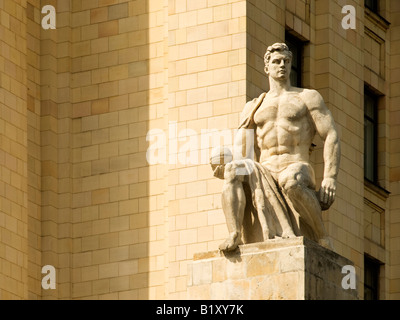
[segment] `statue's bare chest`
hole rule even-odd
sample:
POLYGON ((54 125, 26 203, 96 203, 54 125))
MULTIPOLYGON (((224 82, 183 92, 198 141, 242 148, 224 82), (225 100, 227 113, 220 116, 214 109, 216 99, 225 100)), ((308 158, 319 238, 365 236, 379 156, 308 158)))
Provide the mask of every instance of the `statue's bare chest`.
POLYGON ((262 127, 273 122, 277 125, 280 123, 287 123, 295 124, 303 121, 307 121, 306 112, 307 114, 307 108, 303 101, 298 94, 285 94, 284 96, 275 98, 270 98, 266 97, 254 115, 254 121, 258 127, 262 127))

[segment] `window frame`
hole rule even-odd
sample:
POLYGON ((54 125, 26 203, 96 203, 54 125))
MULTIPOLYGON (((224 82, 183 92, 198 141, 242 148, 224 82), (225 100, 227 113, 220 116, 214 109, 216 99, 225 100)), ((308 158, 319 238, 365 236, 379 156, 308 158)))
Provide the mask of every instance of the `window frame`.
POLYGON ((378 102, 379 96, 375 94, 369 89, 366 86, 364 89, 364 179, 378 186, 378 131, 379 127, 378 114, 378 102), (366 123, 367 121, 373 124, 373 142, 372 146, 373 150, 372 158, 372 177, 367 176, 367 156, 368 156, 366 148, 366 123), (370 97, 373 102, 373 119, 368 115, 366 111, 366 97, 370 97))

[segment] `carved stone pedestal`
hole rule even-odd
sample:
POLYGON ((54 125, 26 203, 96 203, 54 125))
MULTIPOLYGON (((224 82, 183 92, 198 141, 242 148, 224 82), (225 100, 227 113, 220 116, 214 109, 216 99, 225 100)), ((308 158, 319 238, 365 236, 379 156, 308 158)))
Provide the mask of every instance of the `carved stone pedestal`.
POLYGON ((225 255, 219 251, 215 251, 196 254, 193 262, 189 264, 188 277, 188 299, 220 299, 224 300, 245 299, 255 300, 272 299, 295 299, 299 300, 318 299, 358 299, 357 289, 342 289, 342 279, 347 275, 341 273, 343 266, 352 265, 351 261, 303 237, 297 237, 288 239, 275 239, 260 243, 242 245, 235 251, 225 255))

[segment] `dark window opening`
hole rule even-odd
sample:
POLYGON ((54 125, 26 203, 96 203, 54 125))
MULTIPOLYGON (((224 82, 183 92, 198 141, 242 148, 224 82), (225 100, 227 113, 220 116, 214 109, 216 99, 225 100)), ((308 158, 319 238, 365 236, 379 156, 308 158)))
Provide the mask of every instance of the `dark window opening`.
POLYGON ((286 32, 285 37, 285 41, 293 55, 292 60, 292 64, 290 77, 291 85, 297 87, 302 87, 302 68, 303 50, 303 46, 304 46, 303 42, 286 32))
POLYGON ((364 259, 364 300, 379 300, 379 277, 380 263, 374 259, 365 256, 364 259))
POLYGON ((365 7, 369 9, 373 12, 378 13, 379 8, 378 4, 378 0, 365 0, 364 5, 365 3, 365 7))
POLYGON ((366 89, 364 96, 364 175, 366 179, 376 184, 378 179, 377 164, 378 163, 377 159, 378 149, 377 151, 378 123, 378 119, 377 104, 378 98, 366 89))

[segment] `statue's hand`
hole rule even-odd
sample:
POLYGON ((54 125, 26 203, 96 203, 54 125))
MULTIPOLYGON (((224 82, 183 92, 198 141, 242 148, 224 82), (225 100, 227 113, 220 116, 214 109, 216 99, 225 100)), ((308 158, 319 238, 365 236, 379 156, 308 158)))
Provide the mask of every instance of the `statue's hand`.
POLYGON ((214 176, 220 179, 224 179, 224 177, 225 165, 221 164, 222 165, 212 165, 212 168, 214 172, 214 176))
POLYGON ((321 184, 321 187, 319 191, 319 201, 321 205, 322 210, 326 210, 329 209, 335 198, 336 192, 336 179, 332 178, 324 178, 321 184))

